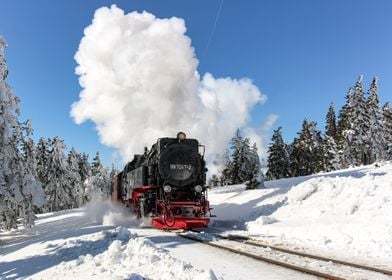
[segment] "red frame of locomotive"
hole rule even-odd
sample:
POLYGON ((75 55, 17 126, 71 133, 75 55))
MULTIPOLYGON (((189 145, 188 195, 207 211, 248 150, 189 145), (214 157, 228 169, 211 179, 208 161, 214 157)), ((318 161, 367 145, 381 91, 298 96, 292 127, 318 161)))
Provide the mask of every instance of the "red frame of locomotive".
MULTIPOLYGON (((207 227, 209 223, 209 219, 210 218, 203 216, 210 212, 209 203, 207 199, 207 192, 205 189, 205 194, 202 196, 203 200, 193 201, 178 201, 158 199, 157 198, 155 207, 156 211, 151 222, 154 227, 160 229, 188 229, 200 227, 207 227), (188 217, 181 214, 184 209, 191 210, 196 217, 188 217)), ((144 196, 148 191, 156 189, 158 192, 159 186, 140 186, 142 187, 132 189, 131 199, 124 199, 121 194, 121 184, 118 184, 116 176, 113 182, 112 189, 112 201, 119 202, 132 207, 135 214, 139 211, 138 206, 140 197, 144 196)))

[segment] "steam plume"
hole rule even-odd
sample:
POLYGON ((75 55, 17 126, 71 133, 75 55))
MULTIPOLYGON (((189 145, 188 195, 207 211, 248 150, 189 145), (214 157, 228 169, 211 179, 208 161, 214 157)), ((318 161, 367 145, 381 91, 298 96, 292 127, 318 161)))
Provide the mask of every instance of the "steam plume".
POLYGON ((78 64, 76 69, 81 87, 80 99, 72 105, 71 115, 78 124, 90 119, 95 123, 102 143, 118 149, 124 161, 129 160, 133 154, 142 152, 145 145, 150 146, 158 137, 175 136, 178 131, 185 131, 189 137, 199 139, 201 143, 205 144, 210 155, 222 152, 238 127, 244 127, 249 119, 250 109, 259 102, 265 102, 266 98, 249 79, 216 78, 208 72, 201 78, 197 70, 198 62, 189 37, 185 35, 186 29, 184 20, 176 17, 160 19, 147 12, 140 13, 134 12, 127 14, 115 6, 101 8, 96 11, 91 25, 86 28, 75 57, 78 64))

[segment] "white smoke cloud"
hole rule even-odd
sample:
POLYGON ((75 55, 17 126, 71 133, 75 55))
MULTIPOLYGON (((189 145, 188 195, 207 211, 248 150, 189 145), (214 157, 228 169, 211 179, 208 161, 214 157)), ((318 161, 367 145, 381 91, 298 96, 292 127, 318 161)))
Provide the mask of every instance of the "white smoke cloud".
POLYGON ((248 79, 216 78, 208 72, 201 78, 197 70, 198 62, 189 37, 185 35, 186 29, 184 20, 179 18, 160 19, 147 12, 140 13, 134 12, 127 14, 115 6, 97 9, 92 24, 86 28, 75 57, 78 64, 76 69, 81 87, 80 99, 72 105, 71 115, 78 124, 91 119, 96 125, 102 143, 118 149, 124 161, 130 160, 133 154, 142 152, 144 146, 153 144, 157 138, 176 135, 177 131, 185 131, 189 137, 198 139, 207 146, 207 152, 211 155, 223 152, 236 129, 247 125, 251 108, 256 104, 266 102, 266 96, 248 79))

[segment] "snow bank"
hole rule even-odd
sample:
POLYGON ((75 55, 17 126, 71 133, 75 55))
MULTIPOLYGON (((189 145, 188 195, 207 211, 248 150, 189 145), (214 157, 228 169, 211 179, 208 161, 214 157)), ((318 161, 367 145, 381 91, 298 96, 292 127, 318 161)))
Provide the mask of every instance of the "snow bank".
POLYGON ((220 189, 211 192, 209 198, 217 216, 215 225, 220 225, 240 227, 248 234, 305 247, 326 250, 340 256, 355 256, 368 259, 375 259, 389 263, 392 259, 392 208, 392 162, 304 177, 266 182, 268 189, 249 191, 243 191, 238 187, 230 187, 228 193, 220 189))
POLYGON ((121 220, 114 218, 116 214, 120 215, 119 208, 108 203, 95 201, 86 209, 75 209, 38 215, 38 221, 35 227, 28 229, 20 229, 16 231, 0 234, 0 240, 7 240, 0 248, 0 279, 118 279, 217 279, 212 271, 196 269, 190 264, 174 257, 167 251, 158 247, 149 239, 139 236, 135 231, 140 230, 139 226, 134 227, 132 231, 123 226, 114 227, 110 225, 104 225, 91 220, 91 214, 95 213, 94 219, 112 223, 121 220))
POLYGON ((105 231, 97 234, 84 236, 75 240, 69 240, 56 245, 57 255, 59 251, 70 252, 79 257, 71 261, 63 262, 57 266, 36 275, 39 278, 62 279, 66 278, 69 279, 73 276, 85 279, 194 279, 212 279, 210 273, 194 269, 191 265, 171 257, 169 253, 165 250, 157 248, 149 239, 139 237, 134 233, 123 227, 119 227, 114 230, 105 231))

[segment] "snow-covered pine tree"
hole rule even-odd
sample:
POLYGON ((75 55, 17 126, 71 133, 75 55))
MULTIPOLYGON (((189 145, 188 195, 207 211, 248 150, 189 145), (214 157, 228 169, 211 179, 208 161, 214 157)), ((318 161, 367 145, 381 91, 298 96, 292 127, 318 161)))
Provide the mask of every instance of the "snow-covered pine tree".
POLYGON ((239 184, 244 182, 243 178, 241 178, 241 169, 244 161, 243 152, 243 139, 240 133, 240 131, 238 128, 235 135, 231 140, 231 155, 230 166, 228 172, 228 179, 229 177, 228 183, 231 184, 239 184))
MULTIPOLYGON (((261 172, 260 165, 260 161, 257 150, 258 151, 256 143, 254 143, 250 149, 249 154, 245 154, 246 159, 246 166, 245 170, 246 178, 246 183, 247 189, 255 189, 261 186, 264 186, 263 182, 263 178, 261 172)), ((249 138, 244 139, 248 139, 249 141, 249 138)))
POLYGON ((84 153, 83 152, 79 158, 79 164, 78 162, 79 168, 79 172, 81 179, 81 180, 83 183, 84 184, 86 180, 91 174, 91 168, 90 164, 88 160, 88 154, 84 153))
MULTIPOLYGON (((329 107, 328 112, 326 116, 325 138, 323 152, 324 150, 324 158, 323 165, 324 163, 323 171, 329 171, 336 170, 341 168, 341 155, 338 147, 335 140, 339 138, 338 133, 336 122, 336 117, 333 103, 331 103, 329 107)), ((342 114, 345 114, 346 112, 342 110, 342 114)), ((348 121, 348 119, 343 119, 343 121, 348 121)), ((351 105, 347 104, 346 108, 351 105)), ((350 97, 346 98, 350 100, 350 97)))
POLYGON ((359 76, 355 86, 354 91, 352 103, 352 119, 350 124, 351 126, 350 132, 352 132, 350 142, 351 154, 353 157, 354 162, 351 164, 358 165, 365 164, 369 164, 370 160, 368 151, 370 150, 369 141, 369 133, 370 129, 369 124, 369 117, 365 100, 362 82, 363 80, 363 76, 359 76))
POLYGON ((250 139, 248 138, 244 138, 241 145, 241 156, 242 158, 239 171, 239 179, 241 183, 243 183, 249 181, 251 176, 251 173, 249 168, 251 164, 252 159, 250 143, 250 139))
POLYGON ((66 147, 62 139, 56 136, 53 140, 49 140, 50 144, 49 160, 47 170, 47 182, 45 188, 45 192, 47 196, 48 202, 44 210, 50 212, 62 210, 71 208, 73 203, 72 198, 72 189, 69 183, 69 168, 67 162, 67 158, 65 154, 66 147))
POLYGON ((229 185, 231 182, 230 173, 231 175, 230 169, 232 164, 231 163, 229 152, 227 149, 222 158, 223 164, 223 169, 221 172, 220 176, 218 177, 219 179, 219 185, 222 186, 229 185))
POLYGON ((22 128, 25 134, 23 138, 22 148, 24 161, 24 168, 23 193, 25 197, 24 203, 20 205, 20 214, 23 219, 24 225, 29 227, 33 225, 36 217, 35 214, 46 202, 46 198, 42 186, 42 184, 37 177, 36 148, 33 141, 31 137, 32 133, 32 128, 31 121, 28 120, 24 123, 22 128))
POLYGON ((21 135, 21 131, 18 120, 19 110, 18 106, 19 100, 12 92, 10 87, 6 82, 8 71, 4 55, 4 50, 7 44, 0 34, 0 138, 0 213, 0 227, 7 230, 17 227, 18 204, 24 199, 21 189, 20 167, 21 159, 16 140, 20 141, 21 135))
POLYGON ((24 158, 26 164, 26 168, 28 169, 30 174, 31 174, 35 177, 37 177, 37 168, 36 151, 36 147, 32 138, 31 139, 32 132, 32 128, 31 121, 29 120, 24 123, 22 128, 25 133, 25 135, 23 139, 22 149, 24 158))
POLYGON ((102 166, 100 158, 99 152, 96 152, 96 154, 93 159, 91 165, 91 175, 94 176, 99 173, 99 172, 102 168, 102 166))
POLYGON ((115 179, 119 172, 119 171, 115 166, 113 163, 112 165, 109 177, 110 177, 110 192, 112 192, 112 185, 115 179))
POLYGON ((33 222, 33 217, 29 211, 34 205, 38 206, 43 199, 40 199, 39 195, 42 190, 26 167, 26 163, 21 152, 23 141, 23 129, 18 121, 19 109, 19 99, 13 93, 6 81, 8 70, 4 54, 4 50, 7 45, 3 37, 0 34, 0 228, 8 230, 17 226, 17 219, 20 215, 24 218, 24 222, 29 225, 33 222), (29 214, 26 216, 26 208, 29 214))
POLYGON ((222 171, 220 178, 220 185, 237 184, 247 183, 247 188, 249 189, 258 187, 262 182, 262 178, 260 168, 260 161, 257 153, 257 149, 256 145, 250 146, 250 139, 248 138, 243 139, 240 133, 240 130, 238 129, 235 135, 231 140, 230 147, 231 154, 229 157, 228 153, 225 157, 225 165, 222 171))
POLYGON ((366 101, 367 110, 369 117, 369 121, 368 144, 370 148, 367 155, 368 161, 367 163, 372 163, 378 160, 386 159, 385 150, 386 143, 384 138, 384 134, 383 113, 379 103, 378 92, 378 87, 377 83, 378 81, 378 77, 374 77, 370 86, 368 93, 368 97, 366 101))
POLYGON ((69 185, 67 186, 70 190, 72 206, 70 207, 74 208, 82 206, 84 202, 84 187, 79 172, 79 168, 80 154, 76 152, 76 151, 72 146, 72 148, 68 154, 67 159, 68 175, 68 179, 69 185))
POLYGON ((340 155, 338 147, 333 137, 328 135, 327 135, 324 141, 324 147, 323 152, 324 150, 324 164, 323 171, 327 171, 327 172, 341 169, 341 155, 340 155))
POLYGON ((213 174, 209 180, 208 185, 211 187, 216 187, 218 186, 220 182, 219 177, 215 174, 213 174))
POLYGON ((81 180, 82 183, 84 196, 83 197, 83 204, 87 202, 88 200, 86 192, 86 187, 88 179, 91 175, 91 167, 88 158, 89 157, 88 154, 84 153, 82 153, 79 158, 78 167, 79 165, 79 173, 81 180))
POLYGON ((392 160, 392 109, 389 104, 389 102, 388 102, 386 103, 385 103, 382 110, 383 114, 383 120, 384 134, 385 144, 386 142, 385 148, 386 156, 385 154, 386 160, 392 160))
POLYGON ((336 118, 334 107, 333 103, 331 103, 328 110, 326 117, 326 122, 325 133, 326 135, 335 139, 337 133, 336 118))
POLYGON ((345 98, 346 102, 342 108, 339 113, 337 131, 335 141, 338 147, 341 160, 341 164, 343 168, 348 167, 354 163, 353 156, 351 150, 351 141, 352 135, 351 124, 353 117, 353 89, 349 88, 345 98))
POLYGON ((48 143, 47 139, 41 137, 38 142, 37 144, 36 151, 36 171, 38 180, 42 183, 44 188, 48 180, 47 179, 47 174, 49 158, 49 150, 48 143))
POLYGON ((317 130, 315 122, 309 122, 305 119, 302 126, 302 130, 298 133, 299 137, 294 139, 293 144, 292 152, 290 156, 291 160, 291 172, 293 176, 301 176, 313 174, 322 171, 323 167, 323 146, 322 144, 323 140, 321 136, 321 132, 317 130))
POLYGON ((281 127, 277 128, 279 129, 274 130, 271 140, 272 141, 269 145, 268 154, 267 164, 268 170, 266 174, 266 179, 271 180, 283 178, 286 178, 290 176, 289 169, 289 155, 286 143, 284 143, 281 131, 281 127))
POLYGON ((321 172, 324 168, 323 164, 324 148, 323 150, 324 146, 323 147, 324 140, 321 135, 321 131, 317 129, 317 123, 315 122, 311 122, 310 125, 310 130, 311 140, 309 150, 311 154, 313 157, 314 169, 313 173, 321 172))
POLYGON ((105 198, 110 196, 111 184, 110 176, 109 172, 106 168, 102 166, 99 155, 99 152, 97 152, 91 164, 91 175, 86 181, 86 196, 88 200, 90 200, 96 197, 99 198, 105 198))
POLYGON ((117 177, 117 175, 119 172, 115 166, 114 165, 113 163, 111 169, 110 173, 110 177, 111 181, 113 180, 116 175, 117 177))

